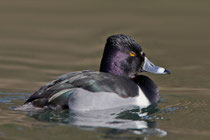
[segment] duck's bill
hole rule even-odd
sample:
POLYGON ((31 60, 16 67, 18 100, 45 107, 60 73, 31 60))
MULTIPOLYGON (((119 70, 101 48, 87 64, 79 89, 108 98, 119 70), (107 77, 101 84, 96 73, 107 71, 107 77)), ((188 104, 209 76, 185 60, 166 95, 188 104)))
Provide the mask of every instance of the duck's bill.
POLYGON ((145 58, 144 63, 142 68, 143 70, 143 71, 152 73, 157 74, 170 74, 170 71, 166 69, 155 65, 146 57, 145 58))

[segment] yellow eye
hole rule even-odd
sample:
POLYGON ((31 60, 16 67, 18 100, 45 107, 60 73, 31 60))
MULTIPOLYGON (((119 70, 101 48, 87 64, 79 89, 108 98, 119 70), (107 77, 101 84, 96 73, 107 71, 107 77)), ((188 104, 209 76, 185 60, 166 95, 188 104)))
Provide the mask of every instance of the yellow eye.
POLYGON ((136 54, 134 52, 130 52, 130 56, 135 56, 136 54))

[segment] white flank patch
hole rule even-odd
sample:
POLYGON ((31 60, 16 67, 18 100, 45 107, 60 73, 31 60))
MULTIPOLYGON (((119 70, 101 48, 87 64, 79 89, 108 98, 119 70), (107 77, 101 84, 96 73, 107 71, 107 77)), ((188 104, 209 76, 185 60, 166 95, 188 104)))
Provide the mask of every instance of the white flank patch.
POLYGON ((138 85, 139 91, 138 90, 139 94, 137 98, 136 99, 136 104, 141 108, 145 108, 149 106, 151 104, 143 92, 139 86, 138 85))

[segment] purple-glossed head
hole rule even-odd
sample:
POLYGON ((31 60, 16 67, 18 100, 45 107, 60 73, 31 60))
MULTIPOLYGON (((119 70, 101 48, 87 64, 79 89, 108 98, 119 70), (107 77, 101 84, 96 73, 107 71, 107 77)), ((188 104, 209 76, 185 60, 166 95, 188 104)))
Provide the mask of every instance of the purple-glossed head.
POLYGON ((116 75, 123 76, 131 78, 133 78, 138 75, 140 74, 138 73, 145 71, 158 74, 169 74, 170 72, 164 68, 163 68, 156 66, 151 62, 149 60, 145 55, 142 50, 141 46, 134 40, 130 37, 125 35, 114 35, 109 37, 108 37, 104 50, 103 56, 101 61, 100 70, 101 72, 105 72, 110 73, 116 75))

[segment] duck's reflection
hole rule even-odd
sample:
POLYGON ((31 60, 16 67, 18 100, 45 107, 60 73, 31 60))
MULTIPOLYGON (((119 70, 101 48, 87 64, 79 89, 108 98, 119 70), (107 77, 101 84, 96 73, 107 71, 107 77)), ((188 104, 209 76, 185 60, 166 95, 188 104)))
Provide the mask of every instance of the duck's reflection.
POLYGON ((122 109, 116 108, 114 109, 95 111, 78 112, 70 111, 57 112, 53 111, 47 111, 36 113, 32 113, 29 115, 40 121, 50 122, 54 122, 63 123, 76 126, 82 128, 82 129, 93 130, 102 130, 103 128, 104 132, 102 133, 109 135, 109 136, 115 134, 110 132, 124 133, 131 132, 134 134, 147 136, 150 135, 163 136, 167 135, 167 132, 163 130, 156 128, 157 127, 157 123, 153 120, 148 120, 142 119, 142 116, 147 114, 145 113, 139 113, 138 109, 126 109, 122 109))

